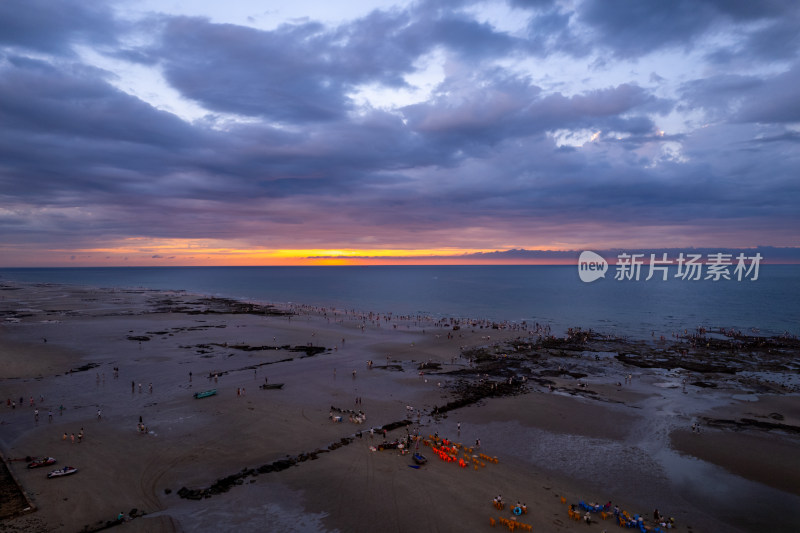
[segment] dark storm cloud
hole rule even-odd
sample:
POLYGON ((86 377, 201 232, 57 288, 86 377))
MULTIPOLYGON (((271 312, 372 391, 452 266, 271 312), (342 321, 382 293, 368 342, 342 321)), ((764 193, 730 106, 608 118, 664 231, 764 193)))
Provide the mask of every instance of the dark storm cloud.
POLYGON ((284 25, 272 31, 263 31, 231 25, 215 24, 201 18, 176 18, 168 21, 157 54, 161 56, 167 79, 186 96, 214 110, 263 117, 282 122, 315 122, 341 119, 353 106, 347 94, 360 84, 377 83, 391 87, 407 86, 402 76, 413 72, 415 61, 422 55, 440 45, 468 58, 495 57, 505 54, 522 43, 462 15, 438 13, 434 19, 421 18, 418 13, 375 11, 361 19, 331 30, 316 23, 284 25))
POLYGON ((178 18, 169 22, 164 33, 161 52, 166 79, 187 97, 202 103, 210 109, 252 116, 265 116, 277 121, 307 121, 330 120, 341 116, 348 103, 342 87, 343 78, 336 70, 336 64, 325 50, 326 41, 320 36, 321 26, 313 23, 293 26, 284 26, 273 32, 266 32, 230 25, 212 24, 202 19, 178 18))
POLYGON ((427 43, 427 47, 438 45, 445 46, 459 55, 469 58, 478 58, 495 57, 511 52, 523 43, 519 40, 500 32, 495 31, 489 23, 479 23, 466 17, 466 16, 450 15, 441 16, 436 20, 421 19, 407 29, 400 37, 405 42, 427 43))
POLYGON ((189 126, 170 114, 156 110, 147 104, 116 89, 106 82, 109 73, 77 63, 64 63, 56 65, 41 61, 11 56, 0 77, 0 118, 6 126, 23 131, 68 135, 73 137, 158 145, 168 148, 184 145, 192 131, 189 126))
POLYGON ((685 85, 683 94, 688 105, 706 110, 718 117, 732 122, 791 123, 800 121, 800 94, 797 89, 800 85, 800 64, 795 64, 787 71, 777 75, 766 77, 731 75, 718 76, 690 82, 685 85))
POLYGON ((546 12, 530 17, 527 28, 527 40, 525 49, 538 56, 545 56, 551 51, 557 51, 577 57, 584 57, 592 52, 592 47, 588 45, 585 39, 575 33, 569 25, 575 14, 562 12, 557 9, 552 9, 546 12))
POLYGON ((45 203, 76 202, 82 198, 91 203, 93 194, 108 195, 146 191, 157 177, 173 171, 181 166, 181 154, 204 142, 204 135, 173 115, 159 110, 111 86, 107 81, 108 73, 77 63, 67 62, 53 64, 31 59, 12 57, 0 69, 0 150, 3 156, 0 162, 1 194, 36 198, 45 203), (48 195, 42 197, 42 190, 48 190, 48 195))
MULTIPOLYGON (((624 0, 609 0, 601 2, 583 2, 579 14, 580 20, 593 30, 600 43, 610 48, 619 57, 637 57, 665 47, 688 49, 700 38, 719 29, 726 24, 734 24, 735 31, 741 38, 753 40, 752 44, 761 44, 748 51, 763 57, 774 57, 776 52, 783 53, 787 48, 787 42, 770 42, 770 35, 774 35, 776 29, 780 35, 789 35, 785 21, 787 17, 797 20, 797 5, 791 0, 778 0, 762 2, 753 2, 746 0, 679 0, 667 2, 653 1, 631 2, 624 0), (753 30, 747 23, 759 23, 753 30)), ((797 44, 796 31, 790 40, 797 44)))
POLYGON ((745 100, 736 118, 746 122, 773 123, 791 123, 800 122, 800 81, 800 62, 790 70, 777 76, 766 79, 751 91, 744 95, 745 100))
POLYGON ((533 135, 560 128, 576 128, 593 127, 633 133, 643 133, 655 129, 652 120, 636 113, 643 109, 669 111, 670 104, 656 98, 638 86, 626 84, 611 88, 591 91, 568 97, 558 93, 542 95, 542 89, 522 79, 495 71, 491 76, 460 87, 442 86, 437 99, 421 104, 412 105, 403 110, 410 127, 441 143, 450 143, 456 150, 475 144, 482 146, 508 138, 533 135))
MULTIPOLYGON (((744 254, 746 261, 758 254, 762 255, 762 264, 775 264, 800 261, 800 249, 794 248, 763 247, 734 249, 730 248, 693 248, 666 248, 593 250, 611 263, 616 263, 617 256, 622 253, 630 254, 637 253, 643 254, 642 262, 649 265, 651 254, 655 254, 656 259, 660 260, 665 252, 668 259, 675 261, 680 254, 699 254, 705 259, 710 255, 720 253, 729 254, 735 259, 740 254, 744 254)), ((449 256, 450 260, 456 258, 490 262, 500 260, 547 260, 557 262, 561 264, 577 264, 581 250, 543 250, 512 249, 499 251, 470 253, 457 256, 449 256)), ((385 256, 354 256, 360 258, 405 261, 447 256, 410 256, 389 257, 385 256)), ((315 256, 312 258, 329 259, 337 256, 315 256)))
POLYGON ((70 55, 72 51, 70 46, 74 43, 89 43, 111 45, 117 41, 117 34, 122 25, 114 17, 109 5, 101 2, 86 2, 79 0, 60 0, 55 2, 47 0, 3 0, 0 4, 0 45, 34 50, 55 55, 70 55))

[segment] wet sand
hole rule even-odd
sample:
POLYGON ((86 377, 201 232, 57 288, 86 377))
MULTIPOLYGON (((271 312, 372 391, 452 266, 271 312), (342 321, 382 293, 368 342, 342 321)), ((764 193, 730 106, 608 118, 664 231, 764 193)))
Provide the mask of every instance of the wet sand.
POLYGON ((297 307, 290 316, 265 307, 248 308, 179 292, 118 290, 6 284, 0 295, 0 447, 16 477, 38 508, 36 512, 0 522, 0 531, 75 531, 95 529, 135 508, 137 517, 114 528, 118 531, 371 531, 455 531, 489 529, 489 518, 513 518, 509 508, 498 512, 490 502, 499 493, 509 502, 524 501, 530 512, 517 519, 539 531, 600 531, 614 527, 610 520, 587 525, 568 518, 567 503, 612 501, 628 511, 651 517, 655 507, 687 531, 794 531, 790 509, 800 506, 797 457, 798 434, 784 429, 724 426, 713 421, 753 419, 798 426, 797 395, 788 372, 786 387, 718 374, 629 366, 614 358, 620 343, 581 351, 537 348, 515 354, 513 346, 533 340, 525 331, 472 326, 451 327, 423 317, 383 317, 297 307), (441 461, 422 444, 430 463, 416 470, 398 450, 369 451, 383 439, 367 430, 409 418, 413 423, 388 432, 389 441, 418 430, 424 437, 437 433, 470 447, 480 438, 480 452, 499 459, 465 468, 441 461), (489 397, 438 416, 433 411, 458 398, 477 378, 467 356, 477 348, 488 354, 485 381, 502 384, 508 376, 526 377, 513 396, 489 397), (47 469, 27 470, 24 456, 52 456, 80 471, 62 479, 46 480, 47 469), (235 478, 228 490, 198 501, 179 497, 179 489, 204 490, 230 475, 235 478), (330 421, 331 407, 365 411, 366 424, 330 421), (257 471, 288 457, 297 463, 279 471, 257 471), (418 364, 428 360, 442 364, 419 375, 418 364), (259 390, 266 377, 269 383, 285 383, 281 390, 259 390), (218 395, 197 400, 192 393, 213 388, 218 395), (682 386, 684 380, 716 383, 717 387, 682 386), (84 428, 81 443, 61 439, 84 428), (24 405, 11 409, 5 401, 22 397, 24 405), (693 422, 702 424, 700 435, 687 430, 693 422), (317 451, 313 458, 297 461, 302 454, 317 451), (309 346, 326 348, 320 353, 303 350, 309 346), (137 430, 140 415, 148 433, 137 430), (629 373, 633 381, 618 386, 629 373))

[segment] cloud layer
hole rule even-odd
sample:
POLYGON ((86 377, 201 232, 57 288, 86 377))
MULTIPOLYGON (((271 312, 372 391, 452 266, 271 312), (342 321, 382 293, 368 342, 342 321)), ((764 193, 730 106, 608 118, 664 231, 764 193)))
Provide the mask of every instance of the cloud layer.
POLYGON ((314 16, 277 20, 267 27, 174 13, 129 14, 124 1, 112 4, 7 0, 0 9, 0 266, 66 262, 78 251, 100 265, 134 254, 155 265, 196 256, 181 248, 246 250, 325 249, 487 250, 705 246, 709 247, 800 246, 800 91, 800 8, 792 1, 746 2, 604 2, 510 1, 496 17, 497 3, 425 1, 374 10, 359 18, 332 23, 314 16))

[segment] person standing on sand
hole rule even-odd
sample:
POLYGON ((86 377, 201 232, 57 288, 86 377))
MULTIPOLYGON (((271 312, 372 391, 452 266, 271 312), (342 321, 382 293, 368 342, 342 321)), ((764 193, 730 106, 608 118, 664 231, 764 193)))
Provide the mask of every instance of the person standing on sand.
POLYGON ((74 443, 75 441, 75 434, 73 433, 70 435, 71 443, 74 443))
POLYGON ((52 422, 53 416, 52 411, 50 410, 48 410, 48 422, 52 422))
POLYGON ((97 418, 99 422, 101 419, 101 411, 99 408, 97 411, 97 418))

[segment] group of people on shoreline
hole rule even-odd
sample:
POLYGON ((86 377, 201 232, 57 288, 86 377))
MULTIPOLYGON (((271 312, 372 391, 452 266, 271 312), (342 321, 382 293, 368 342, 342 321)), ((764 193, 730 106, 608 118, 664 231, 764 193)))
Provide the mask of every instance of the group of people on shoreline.
MULTIPOLYGON (((68 433, 64 432, 62 437, 62 441, 67 441, 68 438, 70 438, 69 439, 71 443, 75 443, 76 437, 75 433, 71 433, 68 437, 68 433)), ((84 429, 82 426, 80 430, 78 433, 77 438, 77 443, 81 443, 84 437, 84 429)))

